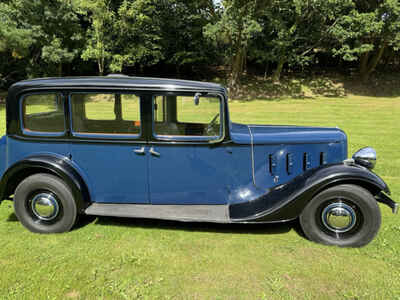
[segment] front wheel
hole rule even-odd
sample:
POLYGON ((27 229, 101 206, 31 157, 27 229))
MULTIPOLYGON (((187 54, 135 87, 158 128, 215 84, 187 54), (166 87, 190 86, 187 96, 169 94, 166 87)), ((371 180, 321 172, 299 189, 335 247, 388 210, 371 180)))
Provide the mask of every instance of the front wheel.
POLYGON ((300 224, 306 236, 311 240, 320 243, 345 247, 360 247, 369 243, 376 235, 380 227, 381 221, 381 216, 379 207, 375 199, 369 191, 359 186, 353 185, 340 185, 328 189, 315 196, 307 205, 300 216, 300 224))
POLYGON ((43 233, 57 233, 69 231, 75 224, 77 217, 77 207, 70 189, 67 184, 57 177, 49 174, 44 174, 40 173, 28 177, 19 184, 16 189, 14 199, 14 208, 16 216, 24 226, 32 232, 43 233))

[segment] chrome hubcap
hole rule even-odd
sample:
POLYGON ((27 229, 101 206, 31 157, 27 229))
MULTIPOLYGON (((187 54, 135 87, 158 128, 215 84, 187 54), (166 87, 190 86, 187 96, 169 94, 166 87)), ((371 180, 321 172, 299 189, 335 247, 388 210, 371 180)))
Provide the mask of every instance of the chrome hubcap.
POLYGON ((332 231, 336 233, 342 233, 350 231, 354 226, 356 222, 356 214, 353 208, 346 204, 341 202, 336 202, 338 203, 333 203, 329 205, 323 210, 322 215, 322 220, 325 227, 332 231))
POLYGON ((42 193, 35 195, 35 196, 32 200, 31 204, 32 210, 35 216, 41 220, 49 221, 52 220, 57 217, 59 211, 59 207, 58 203, 56 199, 52 194, 48 193, 42 193))

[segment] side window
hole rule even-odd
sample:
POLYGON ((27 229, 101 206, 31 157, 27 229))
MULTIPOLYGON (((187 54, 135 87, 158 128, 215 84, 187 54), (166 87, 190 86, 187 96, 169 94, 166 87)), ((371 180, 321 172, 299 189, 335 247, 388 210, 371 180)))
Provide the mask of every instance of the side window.
POLYGON ((29 132, 38 132, 60 134, 64 133, 65 127, 64 107, 61 95, 56 93, 47 93, 45 94, 33 94, 25 96, 22 101, 22 123, 25 133, 29 134, 29 132))
POLYGON ((70 96, 72 116, 72 130, 76 133, 95 134, 118 135, 139 135, 141 130, 140 113, 140 100, 139 96, 133 94, 89 93, 74 93, 70 96))
POLYGON ((195 139, 209 140, 216 139, 222 135, 222 118, 221 114, 222 108, 222 103, 220 97, 216 96, 201 96, 196 102, 193 96, 185 96, 177 95, 175 96, 156 96, 153 103, 154 111, 154 133, 156 137, 165 136, 186 137, 191 137, 195 139), (159 111, 162 107, 162 113, 159 111))

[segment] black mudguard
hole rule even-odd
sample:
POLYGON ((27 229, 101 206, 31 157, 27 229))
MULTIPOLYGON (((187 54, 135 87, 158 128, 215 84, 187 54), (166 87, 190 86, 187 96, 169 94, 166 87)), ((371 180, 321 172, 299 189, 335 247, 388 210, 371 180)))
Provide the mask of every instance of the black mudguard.
POLYGON ((43 154, 28 157, 16 163, 8 168, 2 177, 0 183, 0 201, 8 197, 13 194, 17 185, 25 178, 30 175, 43 172, 55 175, 59 177, 68 184, 71 189, 77 204, 79 212, 83 212, 89 203, 89 198, 90 200, 88 189, 84 181, 78 171, 70 164, 70 160, 66 157, 43 154))
POLYGON ((292 220, 298 217, 301 213, 303 209, 314 196, 323 190, 332 186, 342 184, 353 184, 361 186, 365 188, 378 198, 382 191, 383 192, 390 195, 390 191, 387 185, 378 175, 363 167, 356 165, 349 165, 342 163, 341 164, 327 165, 308 171, 295 178, 290 182, 276 187, 256 199, 242 203, 237 203, 230 205, 229 210, 231 222, 279 222, 292 220))

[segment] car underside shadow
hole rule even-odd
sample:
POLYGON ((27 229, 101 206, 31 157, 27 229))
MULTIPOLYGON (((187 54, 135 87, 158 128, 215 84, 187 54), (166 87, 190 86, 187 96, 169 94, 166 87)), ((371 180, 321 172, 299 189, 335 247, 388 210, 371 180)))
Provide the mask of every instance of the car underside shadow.
POLYGON ((95 221, 96 220, 96 216, 86 215, 78 215, 78 218, 73 228, 72 227, 72 231, 75 230, 79 229, 86 226, 91 223, 95 221))
POLYGON ((115 226, 148 228, 151 229, 157 228, 163 230, 177 230, 201 232, 229 233, 238 234, 277 234, 286 233, 293 229, 297 232, 301 231, 297 220, 283 223, 274 223, 266 224, 260 223, 256 224, 222 223, 188 222, 183 222, 166 220, 146 219, 123 218, 113 217, 98 217, 94 224, 96 225, 115 226))
MULTIPOLYGON (((92 223, 96 225, 130 227, 134 227, 165 230, 176 230, 200 232, 227 233, 234 234, 277 234, 286 233, 293 230, 302 237, 305 237, 297 219, 289 222, 279 223, 272 223, 268 224, 264 223, 253 224, 235 223, 216 223, 194 222, 183 222, 166 220, 129 218, 115 217, 101 217, 81 215, 72 230, 78 230, 92 223)), ((14 212, 11 212, 6 221, 9 222, 20 222, 14 212)))

